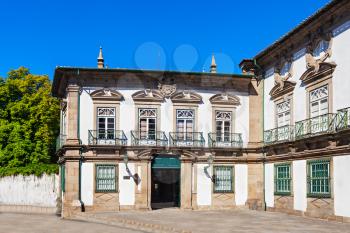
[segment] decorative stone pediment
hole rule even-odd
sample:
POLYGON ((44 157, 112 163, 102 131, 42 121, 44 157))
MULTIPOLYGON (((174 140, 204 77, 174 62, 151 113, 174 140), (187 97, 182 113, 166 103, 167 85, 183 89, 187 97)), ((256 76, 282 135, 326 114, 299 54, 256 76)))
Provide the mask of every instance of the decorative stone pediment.
POLYGON ((92 92, 90 95, 93 100, 109 100, 120 101, 123 99, 123 95, 117 91, 106 88, 102 88, 104 89, 97 90, 92 92))
POLYGON ((292 92, 293 92, 294 88, 295 88, 296 82, 292 81, 289 81, 287 80, 280 83, 276 83, 275 85, 270 92, 271 99, 275 99, 276 98, 292 92))
POLYGON ((158 88, 158 89, 163 96, 167 98, 171 96, 175 93, 177 89, 176 84, 174 84, 172 85, 159 83, 158 88))
POLYGON ((318 66, 309 67, 303 74, 300 79, 303 82, 301 83, 307 84, 322 78, 331 78, 334 71, 337 65, 333 62, 321 62, 316 65, 318 66))
POLYGON ((202 97, 198 94, 194 92, 188 91, 181 91, 183 92, 178 92, 173 95, 172 95, 171 99, 173 103, 194 103, 198 104, 202 102, 202 97))
POLYGON ((164 98, 161 92, 157 90, 145 89, 146 90, 139 91, 133 94, 132 97, 134 101, 139 102, 163 102, 164 100, 164 98))
POLYGON ((217 94, 213 96, 209 99, 211 103, 212 104, 225 105, 229 105, 236 106, 240 105, 240 101, 239 97, 225 93, 221 94, 217 94))

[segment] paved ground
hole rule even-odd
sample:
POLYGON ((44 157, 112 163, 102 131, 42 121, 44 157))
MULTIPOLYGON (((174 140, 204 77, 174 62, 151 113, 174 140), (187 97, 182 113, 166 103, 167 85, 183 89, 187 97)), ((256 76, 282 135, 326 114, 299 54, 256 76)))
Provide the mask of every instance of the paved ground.
MULTIPOLYGON (((161 227, 168 227, 170 231, 157 231, 160 232, 181 232, 216 233, 280 233, 289 232, 294 233, 343 233, 350 232, 350 224, 334 222, 329 222, 321 220, 292 216, 280 213, 265 212, 261 211, 239 210, 213 211, 183 211, 176 209, 164 209, 150 212, 137 212, 101 213, 90 216, 94 219, 99 219, 103 222, 108 223, 112 223, 120 221, 121 219, 128 220, 129 226, 136 225, 145 226, 139 223, 155 226, 153 229, 161 229, 161 227)), ((146 230, 145 228, 134 228, 146 230)))
POLYGON ((22 214, 0 213, 0 233, 96 233, 132 233, 143 232, 141 231, 136 231, 118 227, 101 224, 81 222, 77 221, 63 220, 53 215, 22 214))

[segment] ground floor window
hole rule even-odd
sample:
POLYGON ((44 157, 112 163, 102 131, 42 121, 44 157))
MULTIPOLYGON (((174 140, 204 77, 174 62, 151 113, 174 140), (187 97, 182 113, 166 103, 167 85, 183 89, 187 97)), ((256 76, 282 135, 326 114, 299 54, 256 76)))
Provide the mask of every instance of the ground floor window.
POLYGON ((234 191, 233 186, 233 167, 231 166, 214 166, 214 176, 213 174, 214 182, 214 193, 232 192, 234 191))
POLYGON ((291 191, 291 165, 289 164, 276 164, 275 167, 275 195, 290 195, 291 191))
POLYGON ((308 164, 308 196, 313 197, 313 196, 320 197, 330 197, 331 193, 330 188, 330 161, 328 160, 318 160, 314 161, 309 161, 308 164))
POLYGON ((116 166, 114 165, 96 165, 96 191, 99 192, 114 192, 117 190, 116 187, 116 166))

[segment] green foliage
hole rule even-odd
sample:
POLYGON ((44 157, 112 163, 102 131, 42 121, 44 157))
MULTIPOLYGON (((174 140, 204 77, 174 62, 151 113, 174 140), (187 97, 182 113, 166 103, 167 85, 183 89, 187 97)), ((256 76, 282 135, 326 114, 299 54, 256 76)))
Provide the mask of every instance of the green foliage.
POLYGON ((57 171, 53 167, 58 165, 47 165, 54 163, 57 158, 54 158, 55 150, 55 137, 59 131, 59 101, 55 98, 51 96, 51 84, 48 76, 36 75, 30 74, 28 69, 22 67, 18 69, 10 71, 6 79, 0 77, 0 175, 5 174, 41 174, 44 172, 51 173, 57 171))

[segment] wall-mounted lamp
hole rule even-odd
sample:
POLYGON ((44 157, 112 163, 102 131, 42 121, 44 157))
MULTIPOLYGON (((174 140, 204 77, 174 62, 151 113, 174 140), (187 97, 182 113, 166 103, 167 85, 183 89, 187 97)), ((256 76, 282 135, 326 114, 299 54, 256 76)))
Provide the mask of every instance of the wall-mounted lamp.
POLYGON ((209 174, 208 169, 212 166, 214 159, 211 153, 208 157, 207 161, 208 163, 208 165, 204 167, 204 172, 206 176, 212 180, 213 183, 214 181, 214 177, 210 175, 210 172, 209 174))

